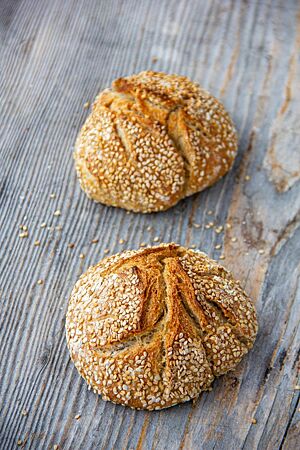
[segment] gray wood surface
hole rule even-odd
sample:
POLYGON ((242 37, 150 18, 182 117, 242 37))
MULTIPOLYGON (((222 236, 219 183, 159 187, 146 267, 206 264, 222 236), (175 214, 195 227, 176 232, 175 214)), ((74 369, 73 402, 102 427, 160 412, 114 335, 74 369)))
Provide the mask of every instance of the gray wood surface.
POLYGON ((0 112, 0 242, 0 448, 7 450, 20 446, 27 449, 90 449, 295 449, 300 446, 299 377, 299 343, 300 167, 300 6, 297 0, 232 1, 182 0, 50 0, 0 0, 1 105, 0 112), (90 265, 102 258, 106 248, 111 253, 127 248, 137 248, 141 242, 151 243, 156 235, 164 242, 173 241, 189 246, 195 245, 217 260, 222 252, 225 256, 224 264, 232 270, 255 300, 259 316, 259 334, 254 348, 235 371, 215 381, 213 391, 202 395, 194 406, 190 403, 160 412, 135 411, 105 402, 88 390, 70 361, 65 339, 64 322, 68 296, 77 277, 90 265), (234 118, 240 137, 239 153, 232 172, 213 187, 182 202, 167 212, 149 215, 129 214, 122 210, 93 204, 80 190, 74 171, 72 152, 75 138, 88 113, 83 105, 117 77, 149 68, 188 75, 221 98, 234 118), (227 222, 233 226, 219 234, 204 227, 210 220, 221 226, 227 222), (28 238, 20 238, 20 224, 28 227, 28 238), (99 244, 90 244, 93 238, 99 238, 99 244), (59 208, 62 216, 53 216, 59 208), (219 242, 223 250, 214 249, 219 242))

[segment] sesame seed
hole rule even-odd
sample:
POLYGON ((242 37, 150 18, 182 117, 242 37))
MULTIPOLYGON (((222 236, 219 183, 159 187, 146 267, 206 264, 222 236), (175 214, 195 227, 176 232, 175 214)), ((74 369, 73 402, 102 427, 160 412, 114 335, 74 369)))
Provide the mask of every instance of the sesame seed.
POLYGON ((259 249, 258 252, 259 254, 263 254, 266 252, 262 249, 259 249))
POLYGON ((300 390, 300 385, 296 385, 294 388, 294 390, 300 390))
POLYGON ((80 416, 82 415, 79 414, 75 415, 74 419, 75 418, 77 420, 78 420, 82 417, 80 416))
POLYGON ((248 181, 252 178, 248 175, 245 176, 245 181, 248 181))
POLYGON ((159 242, 160 238, 157 236, 153 238, 154 243, 155 242, 159 242))
POLYGON ((257 424, 257 420, 254 418, 251 419, 252 424, 255 424, 253 425, 257 424))
POLYGON ((41 223, 40 227, 43 228, 44 228, 48 225, 44 222, 42 223, 41 223))
POLYGON ((147 244, 145 242, 141 242, 140 245, 140 247, 145 247, 147 244))
POLYGON ((225 259, 225 255, 221 254, 219 257, 220 260, 224 260, 225 259))
POLYGON ((93 244, 95 244, 99 242, 99 239, 92 239, 91 242, 93 244))
POLYGON ((23 416, 27 416, 28 414, 27 410, 25 409, 24 408, 21 412, 21 413, 23 416))
POLYGON ((20 446, 23 444, 23 441, 20 439, 17 440, 17 445, 20 446))
POLYGON ((104 252, 105 254, 109 253, 110 250, 109 249, 105 249, 104 252))
POLYGON ((88 109, 90 106, 90 102, 88 101, 84 103, 83 107, 84 109, 88 109))
POLYGON ((220 245, 222 244, 217 244, 216 246, 215 244, 215 249, 219 250, 219 248, 220 250, 222 246, 220 245))
POLYGON ((119 242, 120 244, 124 244, 125 240, 124 239, 120 239, 119 242))
POLYGON ((19 237, 22 238, 27 238, 28 236, 28 232, 26 231, 24 232, 19 234, 19 237))
POLYGON ((38 285, 41 285, 45 282, 41 279, 39 279, 37 282, 38 285))
POLYGON ((197 245, 193 244, 191 246, 192 249, 196 248, 196 246, 197 245))
POLYGON ((237 238, 236 237, 232 237, 231 240, 232 242, 236 242, 237 240, 237 238))
POLYGON ((68 244, 68 248, 69 248, 73 249, 75 245, 74 243, 70 243, 68 244))
POLYGON ((61 215, 61 211, 60 210, 56 210, 54 213, 54 216, 60 216, 61 215))
POLYGON ((22 228, 23 231, 27 231, 28 229, 29 228, 25 225, 23 225, 22 228))
POLYGON ((79 257, 80 259, 84 259, 85 257, 86 256, 82 253, 80 253, 79 257))
POLYGON ((58 450, 59 449, 59 445, 58 444, 54 444, 53 449, 54 450, 58 450))
POLYGON ((51 193, 50 196, 51 200, 52 199, 56 198, 56 194, 55 193, 51 193))
POLYGON ((208 215, 212 215, 213 213, 212 209, 211 211, 210 209, 207 213, 208 215))
POLYGON ((148 232, 152 231, 152 227, 150 226, 148 226, 147 229, 147 231, 150 231, 148 232))
POLYGON ((40 242, 41 241, 37 240, 34 242, 34 246, 40 246, 40 242))
POLYGON ((199 228, 201 227, 201 224, 195 223, 194 222, 193 226, 198 229, 199 228))

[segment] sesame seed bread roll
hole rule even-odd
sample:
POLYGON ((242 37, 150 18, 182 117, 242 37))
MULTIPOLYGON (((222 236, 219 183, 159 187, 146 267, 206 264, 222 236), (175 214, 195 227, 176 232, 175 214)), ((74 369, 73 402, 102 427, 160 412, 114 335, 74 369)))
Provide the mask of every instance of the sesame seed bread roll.
POLYGON ((233 369, 253 345, 257 331, 257 323, 255 309, 249 298, 229 272, 206 255, 174 244, 162 244, 158 246, 135 251, 127 251, 104 259, 83 274, 73 289, 69 302, 66 320, 66 335, 71 357, 78 371, 95 393, 101 394, 103 399, 138 409, 157 410, 196 398, 201 392, 210 388, 214 378, 233 369))
POLYGON ((185 77, 148 71, 135 75, 118 79, 112 83, 112 87, 101 92, 96 99, 91 113, 81 130, 76 142, 74 157, 78 176, 82 188, 90 198, 102 203, 144 213, 165 210, 176 204, 180 199, 200 191, 213 184, 229 170, 233 163, 237 150, 237 136, 233 123, 221 103, 210 94, 185 77))

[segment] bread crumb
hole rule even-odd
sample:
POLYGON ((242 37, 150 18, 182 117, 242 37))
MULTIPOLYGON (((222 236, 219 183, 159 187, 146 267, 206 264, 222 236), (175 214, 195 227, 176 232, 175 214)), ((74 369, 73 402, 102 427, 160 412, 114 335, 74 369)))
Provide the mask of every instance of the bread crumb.
POLYGON ((73 247, 74 249, 75 244, 74 243, 70 243, 69 242, 68 247, 72 249, 73 247))

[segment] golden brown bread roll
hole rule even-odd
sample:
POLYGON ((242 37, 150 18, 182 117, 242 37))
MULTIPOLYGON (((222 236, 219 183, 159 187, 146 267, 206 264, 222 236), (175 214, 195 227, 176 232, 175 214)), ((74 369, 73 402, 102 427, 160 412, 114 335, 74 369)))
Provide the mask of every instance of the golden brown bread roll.
POLYGON ((163 244, 158 246, 137 251, 127 251, 105 259, 82 275, 73 290, 69 303, 66 321, 67 340, 72 360, 81 375, 95 392, 101 394, 103 399, 140 409, 162 409, 197 397, 201 391, 209 389, 215 377, 234 369, 253 344, 258 329, 254 305, 229 272, 203 253, 188 250, 175 244, 163 244))
POLYGON ((74 157, 81 186, 90 198, 102 203, 144 213, 165 210, 177 203, 180 199, 202 190, 214 183, 230 169, 237 151, 237 138, 235 129, 229 116, 220 102, 186 77, 148 71, 114 81, 111 89, 107 89, 100 93, 96 99, 92 112, 86 121, 77 139, 74 157))

